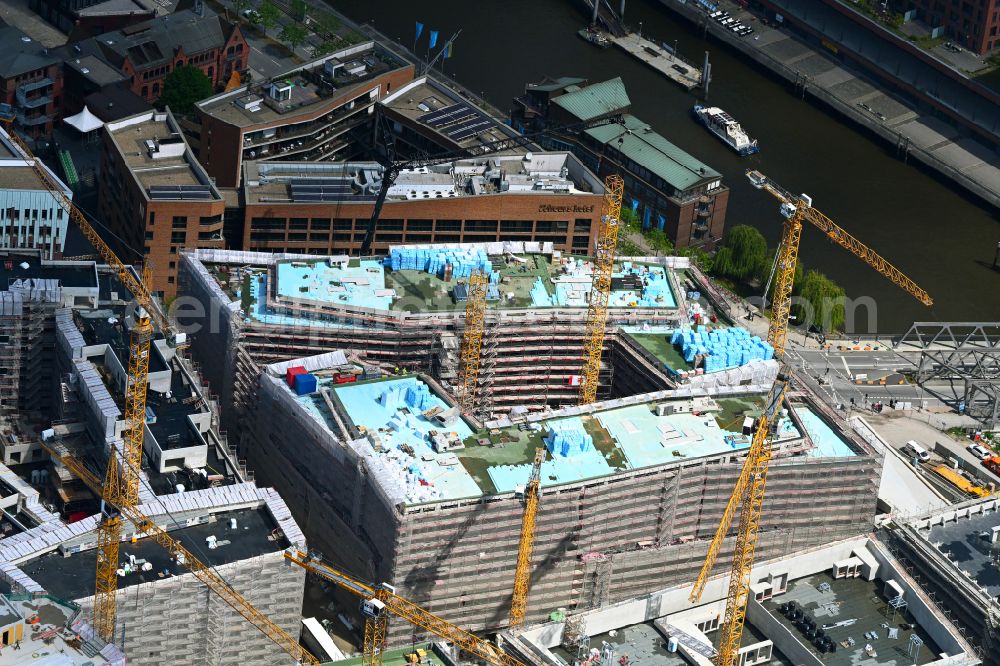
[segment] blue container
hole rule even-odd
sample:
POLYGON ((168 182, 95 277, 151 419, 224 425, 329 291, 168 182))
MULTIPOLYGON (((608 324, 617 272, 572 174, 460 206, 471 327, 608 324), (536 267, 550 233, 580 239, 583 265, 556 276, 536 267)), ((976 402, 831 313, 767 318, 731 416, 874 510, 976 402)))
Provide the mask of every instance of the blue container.
POLYGON ((317 378, 313 374, 305 374, 295 375, 294 388, 297 395, 307 395, 317 391, 317 378))

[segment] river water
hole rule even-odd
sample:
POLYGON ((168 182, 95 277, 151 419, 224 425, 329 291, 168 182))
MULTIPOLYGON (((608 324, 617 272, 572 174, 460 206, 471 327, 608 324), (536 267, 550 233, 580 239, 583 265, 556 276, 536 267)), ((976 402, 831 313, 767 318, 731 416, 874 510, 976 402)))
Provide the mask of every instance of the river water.
MULTIPOLYGON (((411 48, 416 20, 426 25, 417 53, 425 53, 428 30, 440 30, 440 44, 458 29, 462 31, 444 68, 448 74, 501 109, 510 109, 512 97, 521 94, 526 83, 564 75, 585 77, 594 82, 621 75, 632 102, 632 112, 673 142, 721 172, 731 191, 727 225, 750 224, 761 230, 772 246, 779 241, 781 221, 776 200, 752 187, 743 174, 746 168, 758 169, 791 191, 809 193, 816 207, 900 268, 931 294, 936 303, 928 309, 884 279, 840 247, 826 241, 814 227, 804 229, 799 261, 823 272, 842 285, 850 298, 870 297, 876 304, 878 333, 903 332, 914 320, 1000 321, 1000 273, 990 269, 1000 234, 1000 214, 981 206, 929 172, 903 164, 890 151, 828 112, 795 96, 792 90, 717 42, 703 40, 696 31, 653 0, 628 0, 626 19, 631 26, 642 22, 642 35, 677 46, 681 55, 700 64, 706 49, 710 52, 714 74, 708 101, 731 112, 760 143, 762 153, 742 159, 690 118, 689 109, 699 99, 617 48, 601 51, 575 35, 587 19, 574 0, 424 0, 332 0, 332 5, 357 22, 366 22, 411 48)), ((868 333, 866 318, 861 315, 855 328, 868 333)))

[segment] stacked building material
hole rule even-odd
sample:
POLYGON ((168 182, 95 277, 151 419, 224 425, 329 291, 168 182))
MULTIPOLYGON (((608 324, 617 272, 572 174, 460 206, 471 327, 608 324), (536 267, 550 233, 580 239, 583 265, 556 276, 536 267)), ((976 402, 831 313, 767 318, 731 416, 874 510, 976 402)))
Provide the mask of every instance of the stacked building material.
POLYGON ((771 360, 774 356, 774 348, 758 336, 752 336, 747 330, 740 327, 709 330, 706 326, 698 326, 696 331, 686 331, 676 330, 671 335, 671 343, 680 348, 686 362, 704 366, 705 373, 744 366, 752 360, 771 360))
POLYGON ((568 457, 580 453, 585 452, 593 448, 593 438, 580 426, 576 425, 555 423, 548 425, 549 433, 544 441, 549 452, 554 456, 568 457))
POLYGON ((441 277, 448 275, 457 278, 470 276, 473 270, 479 269, 491 276, 491 281, 496 282, 499 276, 493 274, 491 261, 485 250, 477 248, 429 248, 425 249, 393 248, 388 259, 388 265, 393 270, 419 270, 441 277))

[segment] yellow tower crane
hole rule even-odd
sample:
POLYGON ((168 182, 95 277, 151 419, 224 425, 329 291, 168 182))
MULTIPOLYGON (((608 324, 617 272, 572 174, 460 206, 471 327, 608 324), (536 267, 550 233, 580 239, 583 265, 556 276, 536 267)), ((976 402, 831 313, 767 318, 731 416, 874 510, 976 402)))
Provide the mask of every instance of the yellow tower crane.
POLYGON ((545 448, 539 447, 536 451, 530 477, 524 492, 524 508, 515 576, 509 621, 509 627, 513 629, 522 625, 526 615, 528 594, 530 586, 531 560, 533 550, 536 518, 540 497, 540 485, 541 467, 545 459, 545 448))
MULTIPOLYGON (((741 510, 731 566, 724 619, 720 629, 716 666, 736 666, 738 660, 764 499, 778 412, 788 385, 787 371, 784 365, 769 393, 763 414, 756 420, 753 438, 744 464, 690 595, 690 602, 699 601, 736 513, 741 510)), ((785 219, 781 244, 778 250, 777 272, 768 337, 778 359, 783 360, 788 331, 791 295, 803 222, 807 220, 824 231, 827 235, 926 305, 933 303, 929 295, 890 263, 842 229, 813 207, 811 198, 805 194, 795 197, 759 172, 748 170, 747 175, 757 189, 764 189, 781 201, 781 212, 785 219)))
POLYGON ((608 311, 608 306, 624 188, 624 181, 619 175, 611 174, 605 180, 605 192, 600 225, 596 242, 593 281, 589 299, 584 346, 584 355, 579 394, 579 404, 586 405, 596 400, 608 311))
MULTIPOLYGON (((145 535, 152 539, 180 564, 185 567, 202 583, 299 663, 315 665, 321 663, 301 646, 295 638, 269 619, 234 589, 210 567, 201 562, 196 556, 175 540, 152 519, 148 517, 135 505, 123 504, 117 506, 122 516, 134 525, 137 533, 145 535)), ((64 451, 43 443, 50 456, 72 472, 100 496, 103 492, 103 482, 79 461, 64 451)))
POLYGON ((382 648, 390 613, 400 617, 414 625, 435 634, 465 651, 495 666, 525 666, 522 662, 503 651, 494 644, 440 618, 396 594, 393 587, 385 584, 373 587, 336 570, 303 551, 287 552, 285 557, 290 561, 362 598, 361 609, 366 621, 362 662, 363 666, 382 666, 382 648))
MULTIPOLYGON (((83 214, 64 193, 59 184, 40 163, 16 132, 10 131, 7 136, 16 144, 39 179, 76 224, 101 257, 115 272, 119 280, 133 295, 138 305, 134 313, 134 323, 130 336, 129 372, 126 379, 125 400, 125 427, 121 452, 110 451, 103 489, 105 503, 104 518, 98 528, 98 549, 95 581, 94 626, 100 637, 109 642, 114 639, 117 604, 117 584, 118 554, 121 537, 121 520, 109 507, 137 506, 139 494, 139 473, 143 446, 150 343, 153 331, 151 319, 155 319, 160 330, 172 341, 171 328, 144 284, 117 256, 94 229, 83 214)), ((10 115, 0 114, 0 120, 9 123, 10 115)))
POLYGON ((463 412, 468 413, 475 411, 478 386, 481 347, 485 328, 486 300, 489 279, 487 274, 479 269, 475 269, 470 275, 468 283, 468 296, 465 314, 465 324, 461 349, 460 403, 463 412))

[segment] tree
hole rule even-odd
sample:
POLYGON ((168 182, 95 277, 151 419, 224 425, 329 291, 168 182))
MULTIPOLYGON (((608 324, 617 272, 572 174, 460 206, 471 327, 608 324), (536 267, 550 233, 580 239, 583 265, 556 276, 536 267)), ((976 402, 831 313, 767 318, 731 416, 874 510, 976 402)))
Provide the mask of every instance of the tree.
POLYGON ((292 0, 290 4, 290 15, 296 20, 301 22, 305 20, 308 9, 308 5, 305 0, 292 0))
POLYGON ((768 269, 768 250, 766 241, 757 229, 746 225, 738 225, 729 229, 724 242, 724 246, 730 248, 731 255, 729 259, 728 276, 746 282, 760 279, 761 275, 768 269))
POLYGON ((195 103, 212 95, 213 87, 211 80, 198 68, 190 65, 184 65, 176 68, 165 77, 163 91, 159 100, 159 106, 164 107, 169 106, 174 113, 186 114, 192 111, 195 103))
POLYGON ((653 250, 663 254, 667 254, 671 253, 673 249, 673 245, 667 236, 665 232, 659 229, 652 229, 646 232, 645 237, 647 241, 653 250))
POLYGON ((619 236, 623 233, 638 233, 640 230, 639 217, 636 211, 630 207, 623 207, 620 212, 620 217, 619 221, 620 225, 619 230, 619 236))
POLYGON ((276 26, 280 17, 280 11, 276 5, 270 0, 264 0, 258 8, 258 17, 261 25, 265 32, 276 26))
POLYGON ((716 253, 714 259, 713 270, 716 274, 724 276, 730 276, 734 272, 732 256, 732 249, 727 246, 722 246, 716 253))
POLYGON ((284 25, 278 37, 287 44, 292 51, 293 51, 307 39, 309 33, 304 27, 297 23, 292 23, 284 25))
POLYGON ((814 270, 807 270, 795 289, 798 297, 793 309, 797 324, 805 326, 816 324, 823 327, 826 332, 843 328, 845 317, 844 305, 845 299, 845 291, 824 274, 814 270))

